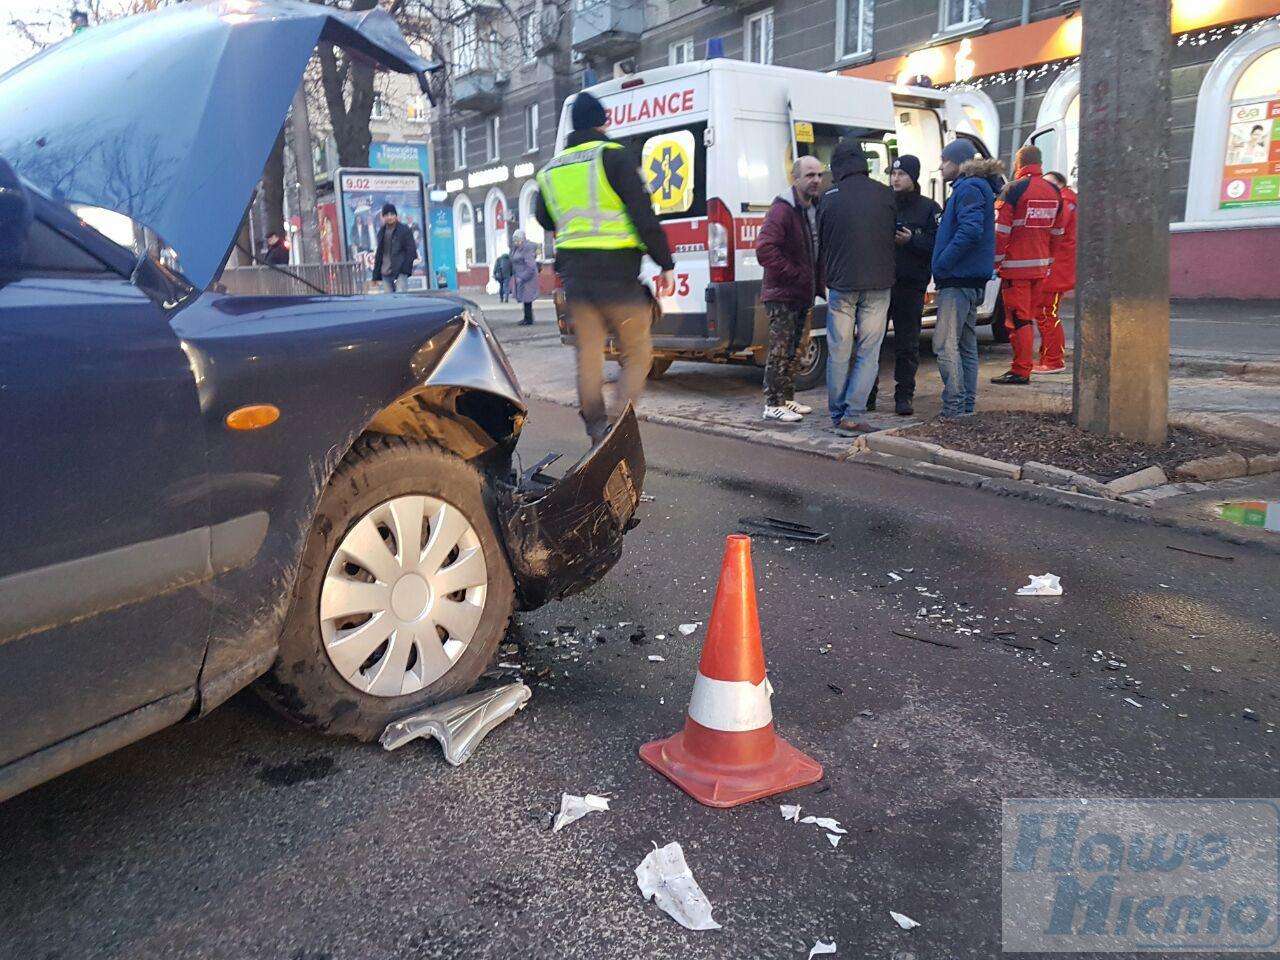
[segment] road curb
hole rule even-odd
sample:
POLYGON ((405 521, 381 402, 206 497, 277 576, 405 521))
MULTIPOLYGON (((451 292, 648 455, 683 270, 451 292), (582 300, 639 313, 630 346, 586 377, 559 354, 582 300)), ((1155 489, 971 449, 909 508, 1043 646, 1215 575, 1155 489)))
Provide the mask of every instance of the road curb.
POLYGON ((1180 375, 1202 375, 1238 377, 1264 383, 1280 383, 1280 362, 1247 360, 1243 359, 1214 359, 1175 355, 1170 357, 1170 370, 1180 375))

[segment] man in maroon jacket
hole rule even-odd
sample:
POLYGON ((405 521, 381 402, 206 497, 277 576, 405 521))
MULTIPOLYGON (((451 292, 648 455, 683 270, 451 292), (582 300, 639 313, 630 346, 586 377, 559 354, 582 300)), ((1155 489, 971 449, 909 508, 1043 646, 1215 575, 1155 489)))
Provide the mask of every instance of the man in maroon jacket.
POLYGON ((788 423, 796 422, 813 409, 794 400, 799 345, 816 295, 826 292, 817 250, 816 201, 821 192, 822 164, 813 156, 797 159, 792 168, 792 187, 773 201, 757 239, 757 258, 763 269, 763 283, 760 297, 769 319, 770 333, 764 380, 765 398, 764 419, 788 423))

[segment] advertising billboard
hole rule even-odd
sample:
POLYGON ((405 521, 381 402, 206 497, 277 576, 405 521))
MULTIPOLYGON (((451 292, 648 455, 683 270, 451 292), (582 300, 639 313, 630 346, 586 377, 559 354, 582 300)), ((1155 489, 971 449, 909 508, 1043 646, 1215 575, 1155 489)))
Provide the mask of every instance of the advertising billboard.
POLYGON ((377 141, 370 144, 369 153, 369 168, 381 170, 421 172, 426 180, 430 181, 429 150, 426 143, 387 142, 377 141))
MULTIPOLYGON (((412 276, 425 279, 429 274, 429 262, 427 258, 428 225, 422 175, 416 172, 392 172, 369 169, 344 169, 335 172, 335 197, 339 221, 338 237, 343 260, 359 261, 372 271, 379 230, 382 226, 381 208, 388 202, 396 207, 399 220, 413 231, 418 253, 412 276)), ((410 288, 425 285, 411 281, 410 288)))
POLYGON ((1220 208, 1228 208, 1280 204, 1280 99, 1267 97, 1232 104, 1224 164, 1220 208))

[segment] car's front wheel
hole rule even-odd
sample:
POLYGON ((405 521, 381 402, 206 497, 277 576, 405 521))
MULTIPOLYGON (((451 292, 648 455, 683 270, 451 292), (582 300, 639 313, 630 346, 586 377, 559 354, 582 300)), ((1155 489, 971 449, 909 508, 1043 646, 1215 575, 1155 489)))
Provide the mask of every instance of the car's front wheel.
POLYGON ((425 442, 375 435, 362 439, 339 467, 323 495, 304 552, 277 660, 262 684, 270 699, 292 717, 330 732, 373 740, 393 719, 427 705, 466 693, 489 663, 508 625, 514 602, 514 588, 479 472, 473 466, 425 442))

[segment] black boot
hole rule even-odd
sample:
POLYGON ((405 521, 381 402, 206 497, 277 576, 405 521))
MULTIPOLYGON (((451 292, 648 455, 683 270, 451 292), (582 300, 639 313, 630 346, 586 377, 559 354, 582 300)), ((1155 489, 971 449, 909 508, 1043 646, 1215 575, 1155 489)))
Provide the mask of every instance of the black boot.
POLYGON ((913 415, 914 411, 913 406, 913 402, 911 398, 898 398, 895 402, 895 411, 897 415, 904 416, 908 416, 913 415))

